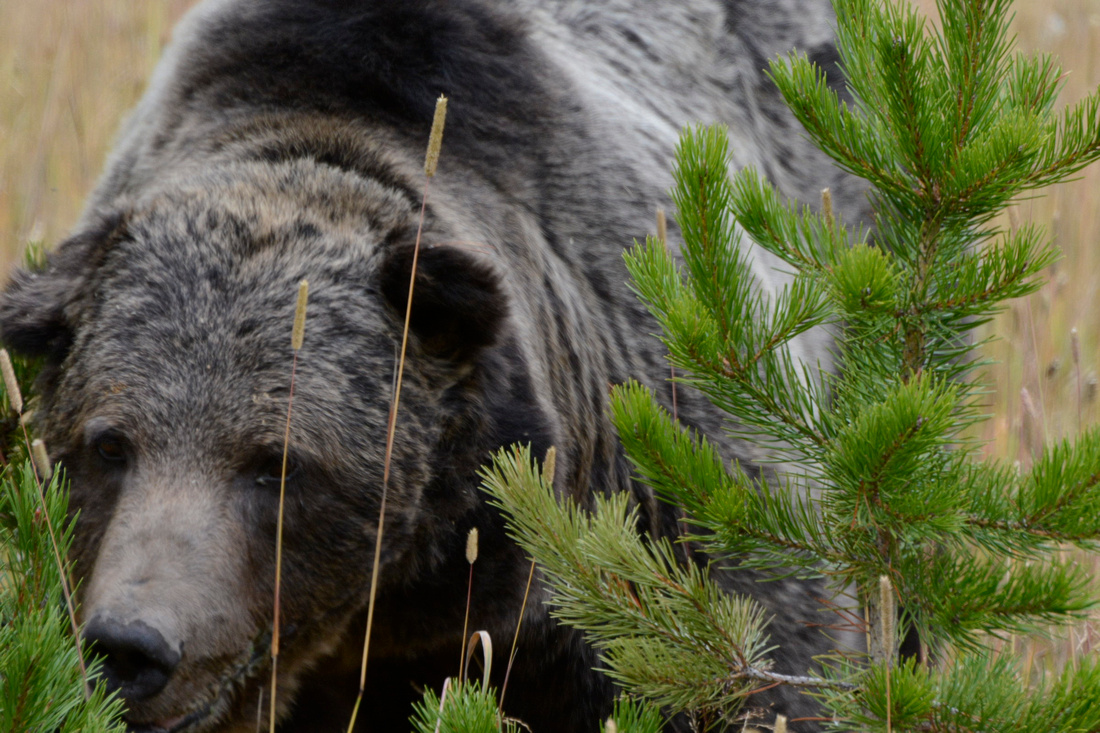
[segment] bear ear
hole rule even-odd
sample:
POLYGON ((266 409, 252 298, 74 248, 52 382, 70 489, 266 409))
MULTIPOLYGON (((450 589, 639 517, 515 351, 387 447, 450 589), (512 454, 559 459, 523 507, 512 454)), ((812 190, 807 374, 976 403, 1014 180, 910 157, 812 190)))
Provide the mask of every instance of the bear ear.
POLYGON ((124 225, 122 215, 112 215, 63 241, 49 256, 45 269, 21 268, 15 271, 0 296, 0 339, 13 350, 29 356, 43 356, 59 360, 65 356, 72 342, 74 330, 82 308, 88 301, 89 289, 95 273, 105 254, 122 235, 124 225))
MULTIPOLYGON (((468 360, 481 349, 495 343, 507 313, 507 300, 499 276, 490 265, 458 249, 448 246, 431 247, 422 245, 419 253, 409 329, 415 333, 423 350, 431 355, 456 360, 468 360)), ((381 292, 402 320, 406 311, 414 249, 410 244, 398 244, 387 249, 379 273, 381 292)))

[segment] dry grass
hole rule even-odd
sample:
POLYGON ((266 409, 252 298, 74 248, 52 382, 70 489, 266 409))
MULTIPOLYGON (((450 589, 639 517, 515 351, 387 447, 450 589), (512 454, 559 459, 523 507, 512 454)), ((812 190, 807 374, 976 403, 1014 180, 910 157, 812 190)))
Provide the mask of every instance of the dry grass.
MULTIPOLYGON (((53 244, 66 234, 101 168, 122 116, 135 103, 175 21, 194 0, 37 0, 33 2, 0 2, 0 272, 5 272, 30 238, 53 244)), ((1100 418, 1097 380, 1100 327, 1100 166, 1093 166, 1077 181, 1054 188, 1047 196, 1015 206, 1014 217, 1046 225, 1064 254, 1041 293, 1015 304, 997 319, 992 329, 1001 337, 987 352, 998 364, 988 370, 992 418, 985 427, 989 454, 1027 465, 1042 442, 1071 435, 1100 418), (1074 364, 1070 333, 1075 327, 1080 337, 1080 364, 1074 364), (1031 395, 1032 411, 1021 398, 1023 388, 1031 395)), ((1100 84, 1100 6, 1093 0, 1018 0, 1016 30, 1021 51, 1047 50, 1057 55, 1068 72, 1064 101, 1074 101, 1100 84)), ((1086 623, 1055 642, 1013 641, 1028 660, 1044 667, 1059 664, 1093 647, 1095 633, 1086 623)), ((934 10, 934 0, 919 0, 926 10, 934 10)), ((1079 561, 1096 564, 1090 556, 1079 561)))
POLYGON ((175 21, 194 0, 92 0, 77 2, 62 0, 36 0, 32 2, 0 2, 0 271, 5 272, 29 238, 53 243, 65 235, 79 213, 82 202, 97 177, 123 115, 135 103, 175 21))

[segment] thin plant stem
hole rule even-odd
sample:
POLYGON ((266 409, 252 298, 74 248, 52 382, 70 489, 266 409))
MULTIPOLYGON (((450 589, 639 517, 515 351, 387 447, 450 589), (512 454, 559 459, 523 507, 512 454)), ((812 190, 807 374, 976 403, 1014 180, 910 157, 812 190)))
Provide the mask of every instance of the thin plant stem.
MULTIPOLYGON (((291 419, 298 356, 303 343, 308 293, 308 281, 302 280, 299 285, 291 343, 293 355, 280 475, 280 484, 277 526, 276 557, 276 570, 275 574, 273 624, 271 647, 272 664, 269 727, 270 733, 274 733, 276 721, 277 683, 277 674, 280 634, 281 580, 283 529, 284 524, 285 492, 289 447, 291 419)), ((262 708, 262 690, 258 707, 262 708)))
POLYGON ((517 648, 518 639, 533 578, 533 574, 535 569, 535 560, 532 559, 525 591, 518 619, 504 679, 501 690, 499 708, 498 712, 503 716, 503 703, 515 657, 517 648))
POLYGON ((364 692, 370 641, 376 597, 389 477, 395 434, 396 417, 399 405, 407 347, 410 321, 419 252, 430 182, 430 177, 426 177, 423 193, 418 226, 414 247, 405 317, 403 328, 401 347, 396 372, 396 380, 388 419, 382 489, 369 595, 366 627, 361 666, 359 689, 347 729, 348 733, 353 731, 364 692))
POLYGON ((277 523, 276 570, 274 592, 274 612, 271 648, 272 664, 269 727, 270 733, 275 732, 276 714, 277 674, 280 634, 280 606, 282 550, 285 498, 285 484, 288 455, 291 419, 298 353, 295 348, 293 357, 288 402, 280 480, 279 506, 277 523))
POLYGON ((462 633, 462 650, 460 654, 460 665, 458 679, 461 683, 465 681, 464 670, 465 672, 465 647, 468 629, 468 623, 472 594, 473 565, 471 562, 469 571, 468 590, 465 612, 463 632, 462 633))
MULTIPOLYGON (((498 712, 499 717, 503 718, 503 702, 514 660, 520 631, 533 578, 535 567, 535 558, 532 557, 529 574, 512 644, 504 681, 502 687, 498 712)), ((549 446, 544 459, 542 471, 542 479, 552 492, 556 470, 556 446, 549 446)))
POLYGON ((473 567, 478 555, 478 527, 472 527, 467 535, 466 550, 466 558, 470 567, 468 583, 468 590, 462 636, 462 648, 460 655, 459 682, 465 682, 466 663, 469 655, 465 650, 472 596, 473 567))

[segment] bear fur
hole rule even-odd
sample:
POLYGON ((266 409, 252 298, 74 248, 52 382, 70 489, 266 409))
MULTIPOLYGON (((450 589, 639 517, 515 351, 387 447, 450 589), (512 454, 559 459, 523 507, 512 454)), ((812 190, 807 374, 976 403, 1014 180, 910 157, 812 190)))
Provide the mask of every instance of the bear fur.
MULTIPOLYGON (((471 527, 481 531, 470 624, 502 642, 512 638, 529 566, 478 489, 477 469, 501 446, 530 442, 535 456, 557 446, 557 489, 584 506, 599 492, 632 491, 646 531, 674 536, 678 517, 632 476, 606 412, 609 385, 638 378, 670 404, 671 388, 656 325, 628 288, 621 252, 653 228, 654 210, 667 204, 673 148, 684 123, 728 123, 736 166, 755 165, 785 192, 812 201, 828 185, 840 210, 855 214, 863 196, 805 142, 764 73, 767 59, 797 46, 835 73, 831 23, 825 0, 547 1, 421 0, 207 0, 186 17, 126 127, 73 235, 55 249, 43 271, 17 271, 0 299, 0 336, 14 351, 45 357, 37 428, 72 481, 72 506, 80 512, 74 551, 87 636, 109 654, 106 677, 126 697, 132 731, 252 732, 268 686, 279 472, 291 366, 290 333, 298 281, 310 281, 308 317, 295 383, 283 555, 278 707, 281 731, 343 731, 355 693, 379 509, 386 428, 423 183, 422 163, 435 100, 442 93, 451 99, 440 165, 428 197, 391 475, 362 731, 407 730, 410 701, 456 672, 468 575, 463 549, 471 527)), ((536 582, 507 695, 507 711, 538 733, 591 733, 607 715, 615 692, 581 634, 552 621, 536 582)), ((803 674, 834 643, 807 625, 826 623, 819 584, 786 579, 758 585, 755 573, 730 573, 723 582, 760 600, 772 614, 775 670, 803 674)), ((794 717, 815 715, 816 703, 795 690, 775 689, 754 696, 749 705, 794 717)), ((678 418, 720 439, 721 416, 698 395, 680 387, 678 418)), ((764 288, 778 288, 786 277, 762 250, 752 260, 764 288)), ((795 355, 826 360, 827 334, 806 334, 795 355)), ((764 456, 757 446, 727 440, 728 453, 751 468, 764 456)))

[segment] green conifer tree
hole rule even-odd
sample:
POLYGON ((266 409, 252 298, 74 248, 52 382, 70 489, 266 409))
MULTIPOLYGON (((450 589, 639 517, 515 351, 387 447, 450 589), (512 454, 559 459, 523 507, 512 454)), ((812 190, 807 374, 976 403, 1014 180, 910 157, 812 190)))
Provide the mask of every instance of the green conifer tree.
POLYGON ((624 498, 600 499, 593 515, 557 503, 525 450, 500 455, 485 484, 509 516, 512 532, 543 569, 559 619, 586 631, 613 677, 630 691, 692 717, 699 729, 729 726, 748 692, 772 684, 799 685, 820 696, 836 730, 873 731, 1100 731, 1100 665, 1088 658, 1058 676, 1025 680, 1013 661, 991 654, 990 637, 1076 619, 1093 606, 1083 569, 1057 557, 1066 544, 1094 550, 1100 535, 1100 429, 1049 447, 1028 472, 981 459, 971 426, 985 418, 974 331, 1009 300, 1035 291, 1055 254, 1037 227, 1001 229, 995 217, 1017 198, 1070 176, 1100 156, 1100 93, 1062 112, 1054 108, 1063 73, 1049 57, 1013 54, 1009 0, 939 0, 942 28, 933 28, 898 0, 835 0, 840 56, 856 104, 845 105, 804 55, 772 61, 771 76, 811 140, 844 169, 870 182, 874 240, 832 215, 784 199, 751 168, 730 177, 726 135, 719 127, 687 130, 679 144, 673 194, 684 242, 680 263, 654 238, 626 255, 637 292, 661 324, 675 373, 729 413, 728 431, 769 449, 782 471, 777 479, 751 480, 706 438, 683 428, 637 383, 617 387, 611 400, 614 422, 641 479, 687 511, 702 546, 715 558, 831 579, 837 587, 854 587, 871 642, 867 660, 834 660, 822 677, 791 677, 771 673, 764 659, 767 620, 750 600, 726 597, 695 569, 678 566, 667 542, 642 543, 624 498), (779 294, 762 294, 746 261, 744 235, 783 260, 796 276, 779 294), (837 332, 835 369, 793 360, 788 345, 799 333, 828 326, 837 332), (925 648, 919 659, 898 657, 899 639, 912 628, 925 648))

